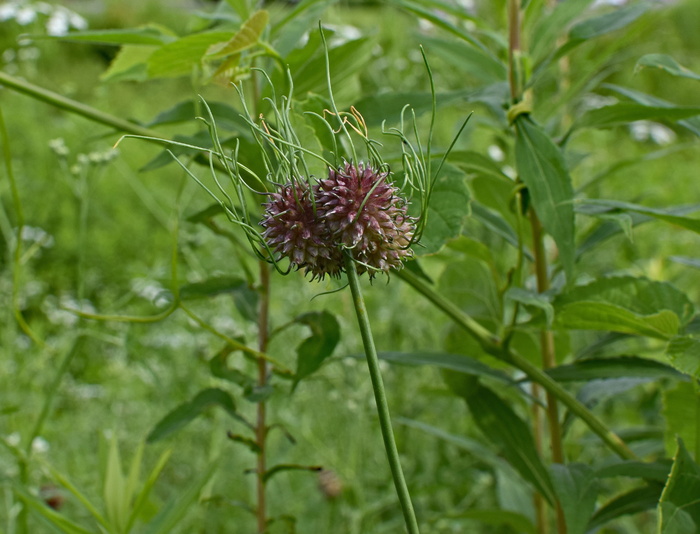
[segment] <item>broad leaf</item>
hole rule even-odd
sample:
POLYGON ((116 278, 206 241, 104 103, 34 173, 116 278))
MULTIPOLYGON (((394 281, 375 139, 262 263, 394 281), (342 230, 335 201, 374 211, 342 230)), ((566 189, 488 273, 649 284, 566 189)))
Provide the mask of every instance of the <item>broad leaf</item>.
POLYGON ((189 35, 167 44, 155 51, 150 57, 148 63, 148 72, 150 77, 176 77, 190 75, 195 67, 200 65, 206 52, 211 45, 230 39, 230 32, 213 31, 189 35))
POLYGON ((699 444, 697 443, 698 423, 700 419, 700 393, 696 384, 691 382, 677 383, 673 389, 663 391, 663 412, 665 423, 664 440, 667 454, 672 455, 677 448, 677 437, 680 437, 690 450, 696 451, 699 444))
POLYGON ((466 219, 470 213, 470 194, 466 181, 466 176, 462 171, 451 165, 445 163, 434 185, 427 212, 427 224, 420 243, 423 247, 415 247, 416 252, 420 255, 433 254, 441 250, 447 241, 460 235, 466 219))
POLYGON ((340 327, 335 317, 327 311, 311 312, 300 316, 295 319, 296 323, 308 326, 313 334, 304 340, 297 348, 297 369, 294 378, 293 389, 303 379, 309 376, 318 370, 326 359, 332 354, 340 338, 340 327))
POLYGON ((698 497, 700 493, 700 467, 688 453, 682 439, 678 439, 678 447, 671 473, 660 500, 658 509, 659 515, 659 534, 696 534, 700 528, 700 501, 698 497))
POLYGON ((527 187, 535 210, 545 230, 554 238, 559 250, 559 255, 569 283, 573 282, 575 250, 574 243, 574 211, 572 202, 574 193, 567 167, 560 150, 545 133, 528 118, 521 115, 515 122, 517 135, 515 145, 516 164, 519 177, 527 187))
POLYGON ((485 437, 491 441, 519 474, 532 485, 552 504, 556 499, 554 489, 548 472, 537 452, 530 428, 512 409, 512 408, 490 389, 481 384, 475 379, 465 381, 463 374, 452 372, 444 372, 446 381, 455 394, 465 399, 473 418, 485 437))
POLYGON ((210 46, 206 53, 207 59, 215 59, 224 57, 239 53, 256 45, 258 42, 269 21, 269 13, 265 10, 258 10, 245 22, 241 28, 232 38, 227 41, 215 44, 210 46))
POLYGON ((147 438, 147 442, 151 443, 162 439, 180 429, 199 416, 213 406, 218 406, 224 409, 228 414, 237 419, 241 418, 236 411, 234 400, 228 392, 217 388, 209 388, 200 392, 190 401, 180 405, 160 420, 149 434, 147 438))
POLYGON ((484 82, 490 83, 506 80, 506 67, 499 59, 493 56, 490 52, 463 42, 435 37, 423 36, 421 41, 429 56, 435 55, 441 58, 454 68, 464 72, 484 82))
POLYGON ((700 80, 700 74, 698 74, 677 63, 675 59, 668 55, 664 54, 648 54, 639 59, 635 67, 635 73, 645 68, 655 68, 663 70, 672 75, 696 80, 700 80))
POLYGON ((131 81, 135 81, 142 82, 148 80, 148 73, 147 64, 150 57, 159 47, 148 45, 126 45, 121 47, 119 51, 110 64, 109 68, 100 76, 100 80, 104 82, 131 81))
POLYGON ((557 497, 565 516, 567 528, 567 534, 584 534, 587 530, 586 525, 594 511, 597 497, 600 487, 594 472, 587 466, 583 464, 553 464, 551 468, 554 487, 557 497))

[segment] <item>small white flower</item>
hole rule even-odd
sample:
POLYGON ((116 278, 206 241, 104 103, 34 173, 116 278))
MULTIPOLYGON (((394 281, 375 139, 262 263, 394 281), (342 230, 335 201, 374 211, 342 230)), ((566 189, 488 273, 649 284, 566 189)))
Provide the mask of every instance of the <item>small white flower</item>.
POLYGON ((49 451, 50 446, 49 442, 44 438, 38 435, 32 442, 32 451, 37 454, 43 454, 49 451))

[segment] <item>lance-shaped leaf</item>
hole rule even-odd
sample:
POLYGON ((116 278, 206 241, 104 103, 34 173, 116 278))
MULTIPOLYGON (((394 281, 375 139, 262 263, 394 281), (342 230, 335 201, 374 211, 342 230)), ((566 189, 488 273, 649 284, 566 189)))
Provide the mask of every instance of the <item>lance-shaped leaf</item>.
POLYGON ((700 75, 681 65, 671 56, 664 54, 648 54, 639 59, 635 67, 635 73, 645 68, 655 68, 663 70, 672 75, 696 80, 700 80, 700 75))
POLYGON ((679 121, 700 115, 700 107, 679 107, 651 106, 629 102, 625 102, 586 111, 574 124, 575 128, 593 127, 598 128, 607 128, 627 124, 634 121, 644 120, 655 121, 679 121))
POLYGON ((516 165, 519 177, 527 186, 533 206, 544 228, 554 239, 558 247, 561 260, 569 282, 573 281, 575 252, 574 243, 574 214, 573 201, 574 193, 567 167, 559 147, 536 125, 527 117, 522 115, 517 118, 515 123, 517 135, 515 146, 516 165))
POLYGON ((177 36, 168 29, 163 26, 155 24, 150 24, 140 27, 125 29, 90 30, 75 32, 71 32, 63 36, 59 37, 60 40, 109 45, 162 45, 176 40, 177 36))
POLYGON ((658 533, 663 534, 696 534, 700 529, 700 474, 700 467, 692 458, 686 449, 682 439, 678 439, 678 447, 669 479, 663 492, 658 506, 659 518, 659 524, 658 533))
POLYGON ((592 532, 606 523, 621 516, 633 514, 653 509, 657 505, 663 486, 660 484, 649 484, 648 486, 640 487, 618 496, 597 510, 587 525, 587 531, 592 532))
POLYGON ((474 420, 484 435, 495 445, 516 471, 551 503, 556 501, 554 489, 549 473, 538 454, 530 428, 513 409, 489 388, 479 383, 478 379, 457 372, 443 372, 447 383, 454 393, 465 399, 474 420))
POLYGON ((241 420, 240 416, 236 410, 235 402, 230 394, 222 389, 214 388, 208 388, 200 392, 190 401, 180 405, 160 420, 149 434, 146 441, 150 443, 160 440, 185 426, 213 406, 218 406, 222 408, 230 415, 235 418, 241 420))
POLYGON ((225 57, 239 53, 257 44, 269 21, 269 13, 265 10, 258 10, 246 21, 238 32, 229 40, 211 45, 206 52, 207 59, 215 59, 225 57))
POLYGON ((324 469, 320 466, 311 466, 295 464, 278 464, 266 471, 263 477, 264 481, 268 481, 272 477, 277 474, 281 472, 288 471, 305 471, 318 472, 324 469))
POLYGON ((297 368, 294 380, 293 389, 303 379, 309 376, 318 370, 326 359, 332 354, 340 338, 340 327, 335 317, 327 311, 305 313, 295 319, 296 323, 308 326, 313 334, 304 340, 297 348, 297 368))
POLYGON ((594 511, 596 500, 600 487, 599 482, 592 469, 583 464, 571 464, 567 465, 553 464, 551 468, 552 472, 552 478, 558 499, 565 516, 567 528, 567 534, 584 534, 587 530, 586 525, 594 511))
POLYGON ((624 357, 586 359, 580 360, 572 363, 551 368, 546 371, 553 379, 561 382, 601 380, 619 378, 649 378, 653 379, 662 378, 684 379, 684 375, 669 366, 657 361, 633 356, 622 356, 624 357))
POLYGON ((700 206, 696 205, 682 206, 676 206, 664 209, 652 208, 631 203, 602 199, 587 199, 580 202, 577 208, 590 214, 596 214, 614 212, 629 212, 644 215, 676 225, 696 233, 700 233, 700 219, 680 216, 680 214, 697 211, 700 206))
POLYGON ((148 72, 150 77, 177 77, 191 74, 194 67, 200 64, 208 48, 217 43, 227 40, 230 36, 229 32, 214 31, 189 35, 167 44, 158 49, 148 59, 148 72))

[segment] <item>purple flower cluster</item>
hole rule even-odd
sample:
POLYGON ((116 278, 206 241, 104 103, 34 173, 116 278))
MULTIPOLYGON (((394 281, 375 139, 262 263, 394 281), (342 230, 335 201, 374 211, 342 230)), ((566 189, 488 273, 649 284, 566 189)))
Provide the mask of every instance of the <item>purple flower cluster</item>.
POLYGON ((265 205, 265 215, 260 224, 265 228, 263 237, 274 252, 288 258, 295 268, 303 268, 315 278, 323 279, 326 274, 336 278, 344 270, 343 249, 351 250, 360 273, 367 271, 371 279, 378 272, 386 272, 393 268, 401 268, 404 260, 413 255, 409 247, 415 229, 416 219, 407 215, 407 203, 393 184, 388 181, 388 173, 375 171, 371 166, 347 164, 337 170, 331 169, 327 178, 310 187, 304 180, 281 185, 265 205))

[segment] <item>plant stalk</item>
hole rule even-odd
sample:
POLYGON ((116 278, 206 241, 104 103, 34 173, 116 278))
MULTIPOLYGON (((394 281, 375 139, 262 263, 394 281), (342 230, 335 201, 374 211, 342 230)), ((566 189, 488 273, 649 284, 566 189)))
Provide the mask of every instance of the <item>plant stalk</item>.
POLYGON ((394 274, 406 282, 425 297, 475 339, 487 353, 521 370, 531 381, 539 383, 544 389, 551 393, 575 415, 581 419, 610 449, 623 459, 638 459, 636 455, 631 451, 620 437, 611 430, 590 411, 557 382, 546 373, 532 364, 512 349, 504 345, 500 339, 482 326, 453 303, 437 292, 424 281, 406 268, 394 274))
MULTIPOLYGON (((257 528, 258 534, 263 534, 267 528, 266 493, 266 439, 267 435, 266 412, 266 403, 262 401, 257 403, 257 417, 255 431, 258 448, 256 471, 256 491, 257 505, 256 510, 257 528)), ((261 260, 259 264, 260 282, 259 292, 260 300, 258 314, 258 350, 262 353, 266 352, 269 336, 270 273, 269 263, 261 260)), ((267 384, 269 368, 266 359, 259 357, 257 361, 258 375, 258 386, 263 389, 267 384)))
POLYGON ((371 330, 369 318, 362 293, 358 274, 350 252, 346 250, 345 255, 346 270, 366 356, 377 408, 381 431, 394 483, 402 509, 408 534, 419 534, 419 528, 408 489, 402 469, 392 427, 390 414, 377 354, 371 330))

